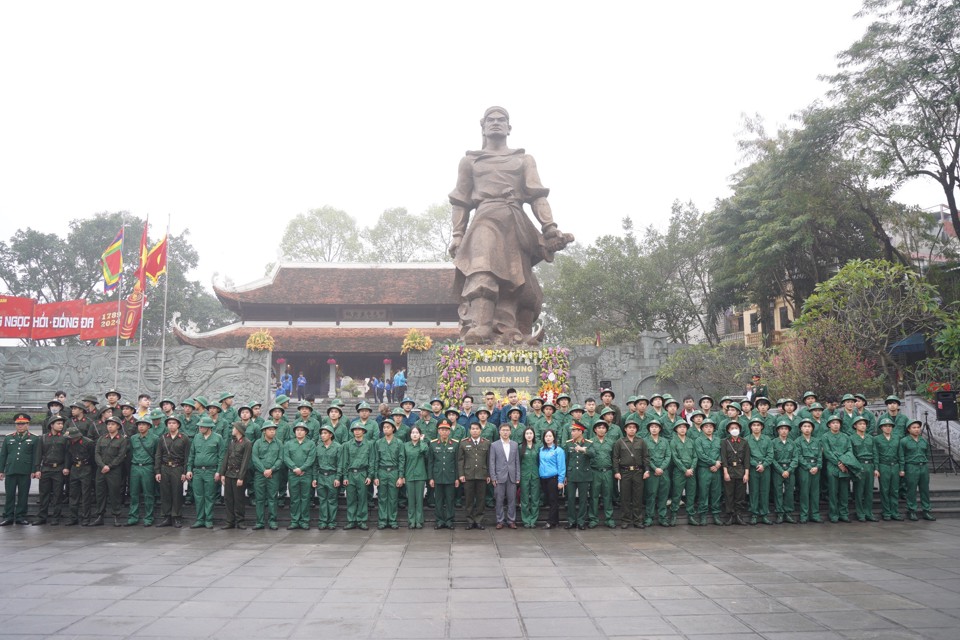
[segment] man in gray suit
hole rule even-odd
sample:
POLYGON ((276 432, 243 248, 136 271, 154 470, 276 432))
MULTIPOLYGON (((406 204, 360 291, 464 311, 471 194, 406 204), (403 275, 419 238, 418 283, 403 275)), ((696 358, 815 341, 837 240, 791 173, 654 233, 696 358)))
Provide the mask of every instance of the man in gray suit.
POLYGON ((489 472, 494 488, 496 507, 497 529, 502 529, 505 525, 512 529, 517 529, 516 523, 517 487, 520 481, 520 472, 519 451, 517 442, 511 440, 511 426, 507 423, 500 425, 500 439, 490 445, 489 454, 489 472), (505 498, 507 505, 506 515, 504 511, 504 502, 505 498))

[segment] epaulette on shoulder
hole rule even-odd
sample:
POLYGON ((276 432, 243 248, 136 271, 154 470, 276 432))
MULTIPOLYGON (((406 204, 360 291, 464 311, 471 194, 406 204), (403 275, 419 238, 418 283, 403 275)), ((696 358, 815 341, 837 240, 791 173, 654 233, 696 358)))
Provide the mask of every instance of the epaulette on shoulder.
POLYGON ((432 443, 439 442, 439 439, 437 438, 435 439, 431 439, 430 442, 432 443))
POLYGON ((458 443, 461 441, 459 440, 450 438, 451 442, 458 443))
POLYGON ((593 442, 592 440, 584 438, 584 441, 592 444, 593 442))
POLYGON ((566 443, 570 443, 575 441, 571 438, 564 442, 566 443))

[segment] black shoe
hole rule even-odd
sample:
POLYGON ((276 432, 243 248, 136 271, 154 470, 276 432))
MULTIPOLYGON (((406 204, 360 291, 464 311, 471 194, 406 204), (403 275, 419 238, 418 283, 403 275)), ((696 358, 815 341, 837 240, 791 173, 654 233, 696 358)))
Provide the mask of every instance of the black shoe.
POLYGON ((621 526, 622 529, 627 529, 631 526, 630 523, 626 522, 624 522, 621 526))
POLYGON ((204 528, 204 523, 200 522, 195 522, 189 527, 192 529, 204 528))
POLYGON ((476 524, 475 524, 474 528, 480 530, 485 530, 485 526, 479 523, 478 523, 476 524))
POLYGON ((95 520, 88 525, 89 526, 103 526, 104 524, 104 520, 103 516, 98 516, 95 520))
POLYGON ((915 512, 911 511, 907 513, 907 519, 911 521, 918 521, 919 519, 915 512))
POLYGON ((569 523, 563 527, 566 529, 572 529, 577 527, 578 526, 574 523, 569 523))
POLYGON ((16 520, 16 524, 19 525, 32 525, 31 521, 25 518, 21 518, 16 520))
POLYGON ((173 527, 177 528, 182 528, 182 519, 178 517, 174 519, 173 527))
POLYGON ((49 526, 57 526, 61 523, 60 522, 59 518, 52 518, 48 523, 49 526))
POLYGON ((368 525, 365 523, 360 523, 357 525, 359 529, 364 530, 368 530, 368 525))
POLYGON ((287 530, 294 530, 299 529, 299 525, 290 524, 287 528, 287 530))
POLYGON ((39 526, 44 525, 47 523, 47 519, 39 519, 39 518, 30 523, 34 526, 39 526))
POLYGON ((796 524, 796 519, 791 515, 787 514, 786 516, 785 514, 784 520, 788 523, 792 524, 796 524))
POLYGON ((936 521, 936 517, 930 512, 928 511, 924 511, 922 517, 923 519, 929 521, 936 521))
POLYGON ((742 526, 746 526, 747 523, 745 522, 739 514, 737 514, 734 520, 736 524, 742 526))
POLYGON ((222 530, 227 530, 236 528, 236 525, 232 523, 226 523, 219 528, 222 530))
POLYGON ((581 530, 581 531, 586 529, 585 525, 581 524, 582 525, 578 525, 578 529, 581 530))
POLYGON ((116 527, 120 527, 124 526, 124 524, 118 517, 114 517, 114 526, 116 527))
POLYGON ((172 526, 172 519, 168 517, 162 519, 155 525, 157 528, 168 527, 172 526))
POLYGON ((65 522, 63 526, 75 526, 79 525, 79 521, 77 520, 70 520, 66 522, 65 522))

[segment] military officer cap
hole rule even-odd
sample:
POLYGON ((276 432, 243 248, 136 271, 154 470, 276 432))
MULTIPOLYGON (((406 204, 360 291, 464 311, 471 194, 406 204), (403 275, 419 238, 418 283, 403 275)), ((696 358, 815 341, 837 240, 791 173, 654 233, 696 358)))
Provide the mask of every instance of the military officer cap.
MULTIPOLYGON (((438 430, 441 429, 451 430, 451 425, 445 420, 443 420, 437 425, 438 430)), ((480 424, 476 422, 475 422, 471 424, 480 424)))
POLYGON ((306 400, 302 400, 304 401, 299 402, 298 407, 297 405, 298 410, 302 408, 306 408, 310 409, 311 413, 315 410, 312 403, 306 400))
POLYGON ((595 431, 598 426, 603 426, 608 428, 610 426, 609 425, 606 421, 601 419, 596 419, 598 420, 595 420, 592 426, 593 430, 595 431))
POLYGON ((327 408, 326 413, 329 417, 331 411, 336 410, 342 414, 342 410, 340 406, 335 404, 330 404, 332 405, 327 408))
POLYGON ((450 407, 445 410, 443 415, 446 416, 452 413, 456 414, 459 417, 462 413, 457 409, 453 407, 450 407))
POLYGON ((776 428, 778 431, 783 428, 785 428, 789 430, 793 428, 792 427, 791 423, 787 420, 781 420, 777 423, 776 428))
POLYGON ((169 398, 163 398, 159 403, 159 407, 163 407, 164 404, 168 403, 172 406, 175 407, 177 406, 175 401, 169 398))
MULTIPOLYGON (((853 422, 854 426, 855 425, 860 422, 865 422, 863 423, 868 424, 868 419, 864 416, 858 416, 853 422)), ((829 425, 829 420, 828 423, 829 425)))
POLYGON ((333 429, 330 425, 326 424, 322 424, 320 427, 320 432, 324 431, 328 431, 329 433, 334 434, 334 430, 333 429))
POLYGON ((562 393, 557 396, 557 401, 558 401, 565 398, 568 400, 572 400, 572 399, 569 394, 566 393, 562 393))
POLYGON ((237 430, 241 436, 245 436, 245 432, 248 427, 241 422, 235 422, 233 425, 233 429, 237 430))
POLYGON ((702 400, 706 399, 710 400, 713 405, 715 403, 714 399, 711 395, 704 394, 703 396, 702 394, 698 400, 698 406, 702 401, 702 400))
POLYGON ((481 412, 486 414, 488 417, 492 414, 491 413, 486 407, 481 407, 475 411, 475 413, 478 417, 481 412))
POLYGON ((111 394, 115 394, 119 400, 122 396, 121 394, 118 390, 114 389, 109 389, 109 390, 105 392, 105 397, 108 398, 111 394))
POLYGON ((396 416, 401 415, 405 416, 407 414, 406 413, 402 407, 397 407, 392 410, 392 411, 391 415, 396 416))
POLYGON ((533 396, 529 402, 532 407, 533 403, 538 402, 540 403, 542 408, 542 406, 544 401, 541 397, 537 396, 533 396))
POLYGON ((301 421, 301 422, 296 423, 294 427, 295 432, 298 429, 304 429, 307 433, 311 432, 309 427, 306 423, 301 421))
POLYGON ((160 409, 155 408, 150 411, 149 416, 151 420, 162 420, 167 416, 160 409))
POLYGON ((63 408, 63 403, 57 399, 53 399, 53 400, 48 401, 47 406, 48 409, 51 409, 54 405, 63 408))
POLYGON ((824 409, 823 405, 818 402, 815 402, 810 405, 810 411, 819 410, 824 410, 824 409))
POLYGON ((181 407, 186 406, 195 407, 196 403, 196 401, 191 397, 187 397, 189 398, 184 399, 180 404, 181 407))
POLYGON ((75 426, 70 426, 67 430, 66 434, 68 438, 73 439, 80 438, 82 435, 79 428, 75 426))
POLYGON ((182 426, 182 421, 177 415, 171 415, 165 417, 164 424, 168 426, 171 421, 176 421, 178 427, 182 426))
POLYGON ((80 400, 83 402, 90 402, 95 405, 99 404, 99 402, 95 396, 91 395, 86 395, 80 400))
POLYGON ((849 393, 847 393, 842 396, 841 401, 842 402, 851 401, 855 401, 855 396, 849 393))
POLYGON ((670 405, 670 404, 674 404, 678 406, 679 408, 680 404, 676 399, 671 396, 665 396, 664 399, 664 407, 666 407, 670 405))
POLYGON ((411 406, 415 406, 415 402, 412 398, 408 397, 404 397, 400 404, 402 408, 403 405, 410 404, 411 406))
POLYGON ((714 419, 712 417, 708 416, 701 422, 701 427, 708 425, 708 424, 714 426, 712 427, 716 427, 716 423, 714 419))
POLYGON ((201 395, 202 396, 197 396, 194 400, 194 404, 199 404, 204 407, 206 407, 209 403, 209 402, 206 397, 201 395))
POLYGON ((73 409, 74 408, 78 409, 85 412, 86 411, 86 407, 81 403, 83 402, 74 402, 69 405, 69 408, 73 409))
MULTIPOLYGON (((797 424, 798 428, 800 427, 804 424, 810 424, 814 428, 815 424, 811 419, 807 418, 803 418, 797 424)), ((828 420, 828 424, 833 421, 834 418, 830 418, 832 419, 828 420)), ((839 422, 839 418, 835 418, 838 420, 839 422)))
POLYGON ((662 430, 662 424, 659 419, 653 418, 647 422, 646 426, 649 432, 649 429, 651 424, 655 424, 661 428, 662 430))
POLYGON ((226 400, 227 399, 232 398, 236 395, 234 394, 229 392, 225 392, 221 394, 220 395, 218 401, 218 402, 222 402, 226 400))
MULTIPOLYGON (((273 411, 278 410, 281 412, 281 415, 285 413, 285 409, 281 406, 278 404, 273 404, 268 411, 268 415, 273 413, 273 411)), ((329 409, 328 412, 329 414, 329 409)))
POLYGON ((770 399, 764 396, 760 396, 755 399, 755 403, 758 407, 762 401, 763 402, 767 404, 768 406, 772 404, 770 399))
POLYGON ((577 429, 581 431, 582 432, 586 430, 585 426, 580 423, 575 421, 571 424, 571 429, 577 429))
POLYGON ((418 409, 418 410, 423 411, 432 412, 432 407, 428 404, 430 403, 422 403, 418 409))
POLYGON ((556 409, 556 405, 553 402, 549 401, 544 401, 542 405, 542 408, 549 406, 552 408, 556 409))
POLYGON ((729 432, 730 428, 735 426, 738 428, 742 428, 742 426, 739 420, 730 420, 725 426, 726 431, 729 432))
POLYGON ((908 423, 906 428, 908 429, 915 424, 921 425, 922 428, 922 421, 918 420, 919 419, 915 419, 913 420, 912 420, 908 423))
POLYGON ((508 417, 515 412, 519 414, 520 415, 522 415, 522 410, 518 407, 512 407, 508 410, 507 415, 508 417))
POLYGON ((396 425, 394 421, 390 418, 385 418, 381 423, 381 427, 382 427, 389 424, 389 425, 395 429, 396 429, 396 425))
POLYGON ((610 414, 614 414, 617 412, 611 407, 605 407, 599 414, 601 418, 605 415, 610 414))
POLYGON ((793 404, 796 409, 797 404, 796 401, 791 398, 784 398, 782 402, 784 407, 788 404, 793 404))
POLYGON ((117 404, 118 407, 122 409, 123 408, 130 408, 131 410, 135 410, 136 408, 133 404, 127 401, 122 401, 117 404))
POLYGON ((645 395, 641 394, 640 394, 636 396, 635 403, 637 403, 642 402, 640 401, 647 402, 649 405, 649 400, 645 395))
POLYGON ((106 420, 105 423, 114 423, 121 427, 122 427, 122 420, 116 417, 111 416, 111 417, 106 420))
POLYGON ((615 399, 615 394, 613 390, 609 388, 602 388, 600 391, 600 395, 601 399, 605 394, 610 394, 613 399, 615 399))
POLYGON ((624 424, 624 430, 628 426, 632 425, 638 428, 639 430, 639 425, 638 421, 632 418, 627 418, 624 424))
POLYGON ((865 395, 861 393, 857 393, 853 395, 855 399, 861 399, 865 404, 867 401, 867 399, 865 395))
POLYGON ((818 397, 815 392, 810 391, 806 391, 802 396, 802 400, 805 401, 808 397, 812 397, 816 399, 818 397))
POLYGON ((277 427, 277 423, 269 422, 264 424, 261 428, 262 431, 268 430, 276 430, 278 426, 277 427))
MULTIPOLYGON (((214 428, 217 424, 208 416, 202 416, 198 422, 198 428, 214 428)), ((267 428, 265 425, 263 428, 267 428)))
POLYGON ((887 404, 896 403, 899 407, 902 403, 899 397, 895 395, 890 395, 884 400, 885 404, 887 404))
POLYGON ((884 417, 879 421, 878 426, 882 428, 882 427, 887 426, 893 427, 894 425, 894 421, 889 417, 884 417))
POLYGON ((280 404, 281 405, 285 403, 288 403, 290 400, 289 396, 285 395, 286 394, 282 394, 278 396, 275 398, 276 404, 280 404))
POLYGON ((29 414, 22 412, 15 414, 14 421, 15 424, 20 423, 28 423, 32 420, 29 414))
POLYGON ((660 398, 662 401, 664 396, 659 393, 655 392, 655 393, 651 395, 650 399, 651 403, 653 399, 660 398))
POLYGON ((569 413, 574 413, 572 412, 577 411, 584 412, 585 411, 583 407, 582 406, 578 404, 573 404, 569 409, 569 413))
POLYGON ((59 414, 53 414, 47 419, 46 424, 47 427, 58 421, 61 422, 65 422, 65 418, 59 414))
POLYGON ((680 420, 673 424, 672 430, 673 428, 674 432, 678 427, 683 426, 689 428, 690 425, 685 421, 684 420, 680 420))

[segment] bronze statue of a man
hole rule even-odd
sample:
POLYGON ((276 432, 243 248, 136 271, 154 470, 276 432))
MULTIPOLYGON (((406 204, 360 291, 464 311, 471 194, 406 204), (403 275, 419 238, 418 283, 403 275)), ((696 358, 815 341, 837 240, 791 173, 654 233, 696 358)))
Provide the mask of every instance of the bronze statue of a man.
POLYGON ((456 187, 449 197, 453 207, 453 233, 449 251, 456 267, 456 290, 460 292, 459 314, 462 340, 469 344, 501 344, 505 345, 538 344, 539 339, 532 335, 532 327, 542 311, 543 293, 532 271, 533 266, 543 260, 552 262, 554 254, 573 241, 573 235, 559 232, 547 199, 549 190, 541 184, 534 158, 521 149, 509 149, 506 144, 511 129, 507 109, 495 106, 487 109, 480 123, 483 134, 483 149, 468 152, 460 162, 456 187), (541 227, 540 232, 536 229, 523 209, 523 203, 529 204, 541 227), (467 227, 472 210, 476 210, 473 222, 467 227))

